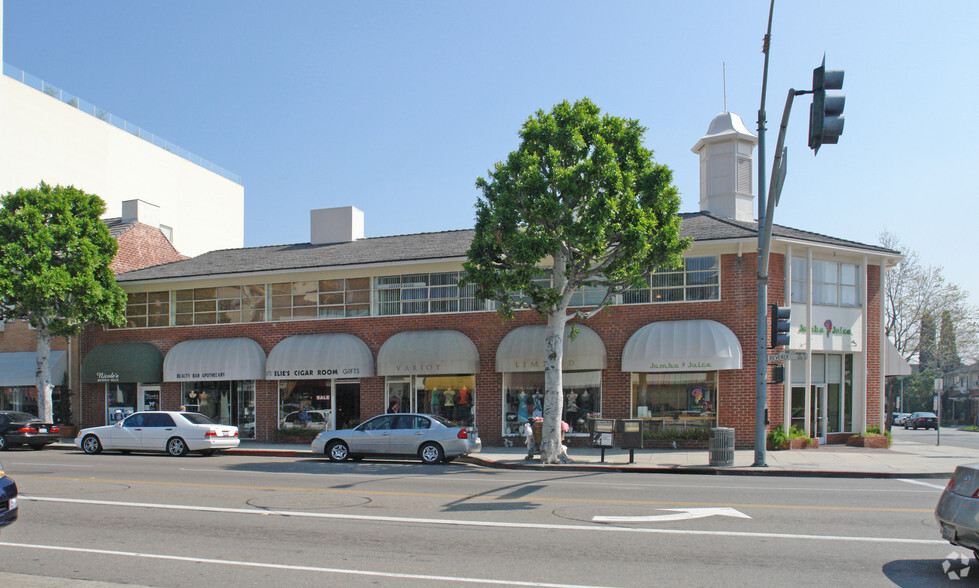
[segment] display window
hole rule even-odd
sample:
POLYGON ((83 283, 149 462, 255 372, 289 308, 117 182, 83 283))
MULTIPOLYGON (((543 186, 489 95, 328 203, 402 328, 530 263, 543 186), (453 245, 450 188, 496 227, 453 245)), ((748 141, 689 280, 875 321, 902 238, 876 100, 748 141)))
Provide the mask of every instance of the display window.
POLYGON ((709 428, 716 427, 718 402, 717 383, 717 372, 673 372, 669 373, 632 373, 632 417, 645 419, 647 430, 654 433, 695 428, 709 428))
POLYGON ((388 412, 414 412, 439 416, 463 426, 472 426, 475 418, 475 375, 429 375, 427 376, 403 376, 386 378, 385 406, 388 412))
POLYGON ((107 410, 106 419, 106 423, 111 425, 121 421, 133 413, 137 410, 137 397, 138 387, 136 383, 115 383, 106 385, 106 404, 107 410))
POLYGON ((201 413, 220 424, 238 426, 240 438, 255 438, 255 380, 242 380, 240 381, 207 381, 182 383, 182 403, 186 411, 201 413))
POLYGON ((360 423, 360 381, 324 380, 287 380, 279 381, 279 427, 296 427, 329 430, 351 428, 360 423))
MULTIPOLYGON (((0 410, 17 411, 39 416, 37 390, 34 386, 0 387, 0 410)), ((52 391, 52 404, 54 423, 64 423, 61 398, 62 392, 62 386, 55 386, 52 391)))
MULTIPOLYGON (((544 400, 544 371, 539 372, 513 372, 504 374, 503 409, 503 436, 521 436, 523 425, 529 418, 542 417, 544 400)), ((588 419, 601 417, 601 370, 593 371, 567 371, 562 373, 563 401, 561 420, 569 425, 568 435, 588 435, 588 419)))

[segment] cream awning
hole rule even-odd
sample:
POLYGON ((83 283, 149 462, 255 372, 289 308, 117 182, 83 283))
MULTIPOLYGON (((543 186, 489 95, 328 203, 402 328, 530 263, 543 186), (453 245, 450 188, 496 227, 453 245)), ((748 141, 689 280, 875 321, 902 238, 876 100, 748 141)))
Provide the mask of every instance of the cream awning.
POLYGON ((479 355, 475 344, 463 333, 453 330, 403 331, 390 337, 379 349, 377 359, 377 376, 451 374, 474 374, 479 372, 479 355))
POLYGON ((889 339, 885 338, 885 376, 907 376, 911 375, 912 371, 911 367, 894 345, 889 339))
MULTIPOLYGON (((505 336, 499 345, 496 356, 496 371, 501 372, 543 372, 546 352, 546 325, 529 325, 516 328, 505 336)), ((562 367, 564 371, 583 370, 600 370, 606 368, 606 353, 604 344, 598 334, 589 327, 579 324, 565 326, 562 367), (579 332, 572 341, 569 336, 572 326, 576 326, 579 332)))
POLYGON ((251 338, 234 338, 207 339, 184 341, 174 346, 167 354, 164 361, 163 374, 165 382, 247 380, 261 380, 265 378, 265 370, 266 356, 261 346, 251 338))
POLYGON ((265 370, 267 380, 306 380, 332 378, 355 378, 372 376, 374 372, 374 363, 370 349, 360 338, 349 334, 317 334, 291 336, 278 343, 269 353, 265 370))
POLYGON ((627 341, 622 354, 622 372, 685 372, 742 369, 742 348, 736 335, 727 326, 712 320, 687 320, 683 321, 665 321, 650 323, 636 331, 627 341))
MULTIPOLYGON (((35 387, 37 380, 37 352, 9 352, 0 354, 0 387, 35 387)), ((49 355, 50 377, 53 385, 63 385, 67 367, 67 359, 66 352, 62 350, 52 350, 49 355)))

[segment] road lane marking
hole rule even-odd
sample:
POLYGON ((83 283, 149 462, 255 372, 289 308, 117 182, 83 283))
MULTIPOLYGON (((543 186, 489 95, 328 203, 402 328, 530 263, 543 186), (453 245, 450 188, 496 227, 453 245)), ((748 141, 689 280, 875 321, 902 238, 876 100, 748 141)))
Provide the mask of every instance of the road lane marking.
POLYGON ((661 522, 702 518, 713 516, 724 516, 738 518, 746 518, 750 519, 751 517, 734 509, 728 508, 689 508, 685 509, 659 509, 657 510, 676 511, 672 514, 636 516, 595 516, 591 519, 595 522, 623 522, 627 523, 638 522, 661 522))
MULTIPOLYGON (((360 496, 368 495, 451 499, 455 500, 472 499, 499 500, 509 500, 509 496, 485 494, 477 492, 462 494, 450 494, 376 490, 361 488, 324 488, 288 487, 261 485, 244 485, 109 479, 30 475, 18 475, 17 479, 34 479, 133 485, 155 485, 159 486, 243 490, 263 490, 297 492, 349 494, 360 496)), ((931 513, 933 509, 919 509, 892 507, 859 507, 747 503, 743 504, 731 503, 676 501, 663 501, 607 499, 567 498, 533 496, 533 500, 543 503, 574 503, 619 505, 698 507, 722 507, 825 511, 931 513)))
POLYGON ((913 479, 899 479, 899 481, 904 482, 910 484, 919 485, 940 490, 944 490, 947 485, 939 485, 921 481, 913 479))
POLYGON ((638 528, 597 525, 580 525, 510 522, 387 516, 274 510, 264 510, 186 505, 58 498, 21 495, 20 500, 30 501, 154 509, 288 517, 411 524, 438 525, 460 527, 479 527, 598 532, 710 536, 731 537, 815 540, 885 543, 897 543, 947 545, 945 540, 875 537, 788 534, 764 532, 749 532, 638 528))
POLYGON ((142 559, 150 559, 196 563, 204 563, 221 565, 297 571, 404 579, 443 582, 468 583, 522 586, 545 588, 561 588, 567 586, 578 588, 601 588, 596 586, 563 583, 559 584, 516 580, 507 580, 421 574, 413 574, 351 569, 308 566, 227 560, 159 554, 155 554, 75 547, 5 542, 0 540, 0 546, 17 547, 32 549, 128 557, 142 559))

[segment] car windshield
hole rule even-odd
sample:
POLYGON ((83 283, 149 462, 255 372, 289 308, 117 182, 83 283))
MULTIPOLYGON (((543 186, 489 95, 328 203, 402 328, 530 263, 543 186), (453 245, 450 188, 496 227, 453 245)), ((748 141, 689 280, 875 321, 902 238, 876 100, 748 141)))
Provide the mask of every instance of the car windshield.
POLYGON ((914 416, 916 416, 920 418, 937 418, 937 415, 933 413, 927 412, 921 412, 923 413, 918 413, 914 416))
POLYGON ((200 413, 190 412, 182 412, 180 415, 193 424, 209 425, 210 424, 218 424, 206 416, 200 413))
POLYGON ((41 419, 35 416, 28 413, 20 412, 8 412, 7 415, 9 419, 13 422, 37 421, 41 419))

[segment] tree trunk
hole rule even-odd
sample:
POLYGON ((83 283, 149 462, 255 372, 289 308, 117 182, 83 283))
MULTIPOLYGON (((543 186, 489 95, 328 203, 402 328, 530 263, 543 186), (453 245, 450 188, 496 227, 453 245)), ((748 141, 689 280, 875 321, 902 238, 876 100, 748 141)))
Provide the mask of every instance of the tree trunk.
MULTIPOLYGON (((561 418, 564 401, 563 396, 562 370, 563 356, 563 339, 567 317, 567 302, 560 304, 549 313, 546 334, 545 367, 545 391, 541 448, 541 462, 549 464, 571 462, 567 454, 566 448, 561 442, 561 418)), ((563 293, 567 285, 567 279, 565 275, 566 263, 564 256, 559 252, 553 255, 554 263, 553 272, 554 288, 563 293)), ((566 295, 563 300, 568 300, 566 295)))
POLYGON ((50 358, 51 334, 46 325, 42 325, 36 329, 37 343, 37 362, 36 385, 38 400, 38 417, 48 423, 53 423, 53 413, 52 396, 53 386, 51 380, 50 358))

